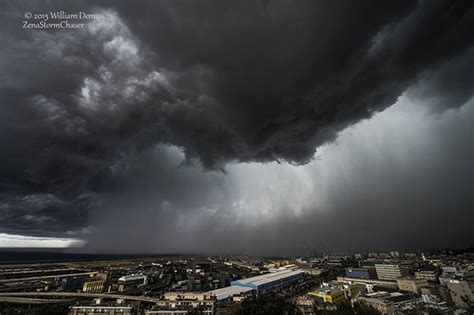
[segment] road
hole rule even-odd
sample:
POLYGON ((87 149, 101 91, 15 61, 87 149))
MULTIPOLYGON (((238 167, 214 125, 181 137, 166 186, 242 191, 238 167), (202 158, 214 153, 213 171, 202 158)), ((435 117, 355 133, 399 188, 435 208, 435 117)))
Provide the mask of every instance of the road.
POLYGON ((4 303, 25 304, 52 304, 68 302, 74 302, 74 299, 40 299, 36 298, 16 297, 6 297, 0 296, 0 303, 4 303))
POLYGON ((51 279, 62 278, 66 277, 83 276, 93 274, 97 274, 97 272, 95 271, 90 271, 92 272, 88 272, 74 273, 68 274, 48 275, 38 276, 22 278, 18 278, 2 279, 1 278, 0 283, 18 282, 29 281, 38 280, 51 279))
POLYGON ((137 301, 151 303, 157 303, 161 300, 154 298, 143 296, 136 296, 113 294, 103 294, 87 293, 65 292, 15 292, 13 293, 0 293, 0 298, 10 298, 14 297, 21 298, 40 298, 44 297, 51 298, 60 298, 64 297, 73 298, 90 298, 113 299, 120 299, 132 301, 137 301))

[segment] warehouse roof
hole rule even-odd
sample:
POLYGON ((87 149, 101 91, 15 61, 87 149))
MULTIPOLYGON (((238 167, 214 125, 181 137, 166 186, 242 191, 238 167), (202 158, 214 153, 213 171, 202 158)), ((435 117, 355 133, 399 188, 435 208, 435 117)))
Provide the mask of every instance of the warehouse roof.
POLYGON ((280 280, 297 275, 305 273, 301 271, 285 270, 286 271, 281 271, 273 273, 270 273, 250 278, 243 279, 231 282, 233 286, 243 286, 256 287, 260 285, 280 280))
POLYGON ((300 274, 305 273, 301 271, 287 270, 270 273, 265 274, 254 277, 239 280, 231 282, 231 286, 207 292, 212 295, 215 295, 217 300, 223 300, 236 295, 249 292, 253 290, 259 286, 263 284, 269 283, 280 280, 300 274))
POLYGON ((217 301, 226 299, 231 297, 235 295, 240 295, 238 294, 246 293, 253 290, 253 289, 248 287, 234 286, 230 286, 228 287, 227 287, 210 291, 208 293, 215 296, 216 296, 217 301))

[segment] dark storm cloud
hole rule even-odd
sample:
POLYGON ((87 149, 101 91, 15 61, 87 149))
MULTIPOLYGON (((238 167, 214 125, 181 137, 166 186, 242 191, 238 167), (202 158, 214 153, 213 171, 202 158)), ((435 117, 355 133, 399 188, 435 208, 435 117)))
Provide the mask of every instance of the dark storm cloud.
POLYGON ((159 217, 172 223, 183 214, 217 210, 208 206, 216 203, 232 209, 229 192, 205 193, 224 180, 218 175, 204 179, 192 172, 183 177, 175 174, 177 165, 190 165, 196 161, 207 169, 223 170, 229 162, 258 162, 287 161, 296 165, 309 163, 318 147, 334 140, 342 130, 392 105, 406 89, 411 89, 411 98, 432 101, 424 102, 438 111, 462 106, 472 96, 473 48, 474 9, 471 1, 369 2, 301 2, 271 1, 267 3, 253 1, 228 4, 220 2, 178 2, 158 1, 142 5, 138 2, 44 2, 3 2, 0 59, 0 191, 2 228, 10 231, 72 233, 89 224, 90 218, 120 208, 127 214, 132 207, 147 217, 137 194, 113 207, 116 192, 146 185, 157 189, 159 195, 148 203, 172 204, 174 213, 159 217), (21 29, 24 12, 40 13, 60 10, 104 13, 107 18, 88 21, 84 29, 49 31, 21 29), (156 144, 176 145, 185 153, 170 164, 162 154, 152 159, 159 171, 176 180, 169 183, 143 180, 131 171, 156 144), (37 198, 38 208, 30 208, 28 201, 37 198), (123 184, 136 179, 135 187, 123 184), (187 187, 194 178, 196 187, 187 187))
POLYGON ((217 172, 205 172, 197 167, 175 168, 183 156, 177 149, 160 146, 136 156, 131 163, 121 164, 121 170, 113 180, 120 194, 113 194, 93 216, 97 228, 86 236, 89 250, 94 251, 204 252, 226 252, 258 254, 303 254, 305 242, 313 250, 319 250, 323 244, 328 252, 395 249, 402 250, 414 250, 455 246, 471 246, 471 232, 474 180, 474 143, 472 139, 472 122, 474 118, 474 105, 472 101, 458 110, 448 111, 441 115, 430 115, 422 104, 411 103, 404 96, 396 105, 373 118, 343 132, 337 143, 323 146, 320 159, 303 166, 296 166, 285 163, 250 164, 244 163, 228 165, 228 174, 217 172))
POLYGON ((216 99, 218 106, 210 105, 203 107, 217 112, 217 118, 206 113, 206 127, 195 123, 204 119, 177 111, 161 113, 166 117, 165 124, 172 132, 167 136, 170 142, 185 147, 188 155, 198 157, 207 166, 235 159, 242 161, 254 160, 269 161, 279 159, 303 164, 311 159, 318 145, 333 140, 340 130, 394 103, 398 96, 426 71, 431 71, 472 47, 473 12, 471 3, 420 2, 416 7, 414 2, 375 3, 366 4, 347 2, 342 3, 312 2, 296 4, 285 2, 271 2, 265 7, 256 2, 230 6, 206 2, 193 5, 171 5, 161 1, 148 13, 132 9, 120 10, 135 31, 158 55, 164 63, 179 70, 199 65, 210 71, 211 88, 199 91, 216 99))
POLYGON ((31 194, 20 197, 16 197, 4 198, 0 205, 0 220, 2 223, 2 232, 11 232, 14 234, 20 232, 27 233, 28 235, 47 236, 61 236, 67 231, 73 231, 80 230, 87 225, 87 212, 93 207, 97 207, 95 200, 92 196, 81 195, 72 200, 62 200, 52 194, 31 194))
POLYGON ((439 112, 449 108, 456 108, 466 103, 473 95, 472 83, 474 82, 474 71, 470 71, 474 68, 474 48, 471 48, 464 53, 439 67, 439 69, 428 71, 422 75, 422 79, 410 89, 409 95, 414 99, 419 99, 428 101, 433 112, 439 112))

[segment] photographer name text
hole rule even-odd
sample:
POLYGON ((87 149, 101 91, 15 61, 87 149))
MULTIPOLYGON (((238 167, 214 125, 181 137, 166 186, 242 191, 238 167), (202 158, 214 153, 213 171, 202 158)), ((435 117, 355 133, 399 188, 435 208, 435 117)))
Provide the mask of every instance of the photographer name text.
POLYGON ((39 13, 25 12, 24 15, 25 20, 22 21, 22 28, 27 29, 79 29, 84 27, 86 21, 96 19, 105 19, 105 14, 95 13, 89 13, 81 11, 72 13, 65 11, 55 11, 57 12, 49 11, 51 12, 39 13))

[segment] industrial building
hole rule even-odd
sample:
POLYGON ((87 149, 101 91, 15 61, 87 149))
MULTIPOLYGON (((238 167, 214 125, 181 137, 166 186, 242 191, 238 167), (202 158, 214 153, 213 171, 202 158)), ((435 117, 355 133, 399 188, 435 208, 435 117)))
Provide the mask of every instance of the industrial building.
POLYGON ((236 286, 247 287, 251 288, 255 290, 257 294, 267 292, 291 283, 298 280, 302 279, 304 276, 304 272, 288 270, 278 272, 265 274, 263 275, 231 282, 231 286, 236 286))
POLYGON ((131 282, 135 283, 146 284, 146 276, 142 274, 137 274, 135 275, 128 275, 120 277, 118 280, 121 283, 131 283, 131 282))
POLYGON ((75 291, 82 290, 84 282, 94 280, 96 280, 95 275, 96 277, 96 272, 92 273, 87 273, 82 275, 76 276, 68 276, 61 279, 60 290, 66 292, 71 292, 75 291))
POLYGON ((208 293, 214 296, 215 296, 217 301, 226 301, 233 302, 235 298, 239 298, 247 296, 254 295, 255 291, 254 289, 249 287, 233 286, 229 286, 227 287, 210 291, 208 293))
POLYGON ((139 288, 147 283, 147 278, 145 275, 141 274, 135 274, 133 275, 129 275, 123 276, 118 279, 118 291, 121 292, 127 292, 135 290, 139 288))
POLYGON ((93 280, 86 281, 83 283, 83 287, 82 291, 85 293, 100 293, 103 291, 104 287, 105 280, 103 279, 95 279, 93 280))
POLYGON ((215 295, 217 300, 220 301, 230 299, 235 295, 246 295, 259 294, 267 292, 295 282, 304 278, 305 273, 301 271, 289 270, 285 270, 272 273, 265 274, 254 277, 232 281, 230 287, 214 290, 207 293, 215 295))

